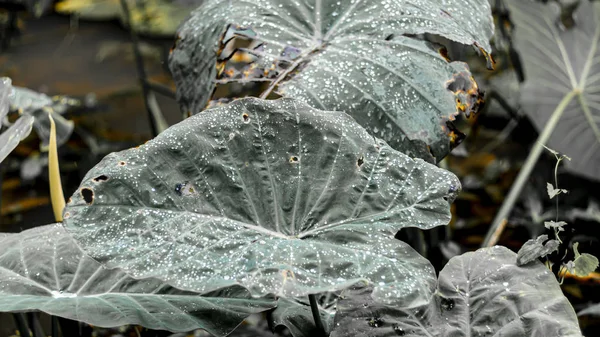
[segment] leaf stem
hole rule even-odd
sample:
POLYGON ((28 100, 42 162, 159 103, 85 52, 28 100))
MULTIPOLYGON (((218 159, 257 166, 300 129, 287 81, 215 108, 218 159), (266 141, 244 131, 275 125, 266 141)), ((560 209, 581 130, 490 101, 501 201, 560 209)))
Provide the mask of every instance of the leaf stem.
POLYGON ((566 108, 573 98, 577 95, 577 91, 573 90, 563 97, 559 104, 553 112, 549 120, 545 126, 542 132, 539 136, 516 179, 496 216, 493 221, 483 242, 482 246, 487 247, 502 222, 507 219, 530 175, 541 154, 545 144, 549 139, 561 118, 566 108))
POLYGON ((26 318, 25 317, 24 313, 13 313, 13 317, 17 326, 20 336, 24 337, 28 337, 31 336, 30 330, 29 330, 26 318))
POLYGON ((312 314, 315 322, 315 325, 318 331, 320 336, 327 336, 325 329, 320 316, 320 313, 317 302, 316 297, 314 294, 309 294, 308 296, 312 314))
POLYGON ((60 337, 60 325, 58 319, 58 317, 53 315, 52 317, 51 315, 51 323, 52 337, 60 337))
POLYGON ((62 213, 65 207, 65 201, 61 181, 59 164, 57 151, 56 134, 56 127, 50 111, 47 111, 50 123, 50 136, 49 141, 48 166, 50 190, 51 200, 55 221, 59 222, 63 221, 62 213))
POLYGON ((142 88, 142 92, 145 106, 148 113, 148 118, 153 138, 166 129, 168 125, 165 120, 152 90, 152 85, 149 84, 148 78, 145 69, 144 62, 139 45, 139 38, 138 36, 131 18, 131 12, 127 3, 127 0, 120 0, 121 5, 126 23, 130 31, 130 36, 132 43, 133 51, 138 75, 138 79, 142 88))
POLYGON ((276 309, 274 308, 267 311, 266 312, 266 318, 269 330, 274 333, 275 331, 275 326, 274 324, 273 311, 276 309))

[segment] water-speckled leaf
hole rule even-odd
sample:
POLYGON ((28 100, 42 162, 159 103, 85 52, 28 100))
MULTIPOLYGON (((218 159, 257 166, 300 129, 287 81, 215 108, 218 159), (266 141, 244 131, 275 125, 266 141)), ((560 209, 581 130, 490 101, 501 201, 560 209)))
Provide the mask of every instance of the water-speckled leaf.
POLYGON ((563 337, 569 336, 576 337, 582 336, 575 313, 568 300, 563 294, 555 277, 541 262, 535 262, 521 268, 515 264, 517 254, 504 247, 497 246, 468 253, 452 258, 440 273, 437 292, 428 305, 417 308, 406 309, 400 302, 397 306, 383 305, 373 300, 369 288, 352 289, 345 294, 345 299, 339 302, 331 337, 352 336, 409 336, 413 337, 450 336, 454 337, 467 336, 536 337, 558 336, 563 337))
MULTIPOLYGON (((282 298, 278 300, 277 307, 272 313, 273 323, 275 328, 282 326, 286 327, 293 337, 310 337, 319 335, 320 333, 316 326, 308 300, 307 298, 304 304, 292 299, 282 298)), ((333 321, 333 315, 334 314, 320 308, 320 316, 326 333, 328 336, 332 329, 333 321)))
POLYGON ((484 0, 342 0, 266 0, 244 1, 211 0, 199 7, 179 30, 177 45, 170 57, 170 66, 177 84, 178 100, 185 114, 196 114, 205 107, 219 83, 267 83, 261 98, 273 91, 283 96, 296 98, 324 110, 346 111, 371 133, 385 140, 396 149, 431 161, 442 158, 450 151, 451 143, 462 136, 449 122, 461 111, 476 110, 479 103, 479 91, 465 63, 449 61, 431 44, 406 36, 423 33, 432 33, 469 45, 473 44, 488 52, 493 25, 488 2, 484 0), (228 61, 232 51, 227 41, 233 36, 243 36, 259 43, 237 52, 251 54, 250 63, 243 69, 235 70, 228 61))
POLYGON ((420 302, 429 296, 435 283, 429 263, 406 244, 392 238, 399 229, 410 226, 426 229, 447 224, 451 218, 449 207, 461 185, 453 174, 418 159, 414 160, 373 137, 344 112, 323 112, 291 99, 271 101, 247 98, 202 113, 175 125, 140 147, 108 156, 89 172, 67 206, 64 215, 66 226, 90 255, 111 267, 122 267, 135 277, 157 277, 175 286, 199 292, 204 292, 235 284, 243 285, 256 296, 273 293, 287 298, 341 289, 364 279, 378 283, 375 293, 383 298, 403 297, 407 301, 420 302))
POLYGON ((442 322, 448 322, 447 335, 456 336, 504 336, 508 337, 527 336, 535 337, 558 336, 582 336, 574 310, 568 300, 563 294, 554 274, 539 261, 523 266, 516 266, 516 254, 505 247, 496 246, 491 248, 485 248, 451 259, 440 273, 437 293, 439 297, 442 311, 442 322))
POLYGON ((36 310, 102 327, 112 327, 127 324, 138 324, 148 328, 175 331, 186 331, 201 328, 221 337, 230 332, 248 316, 275 307, 275 298, 252 298, 246 290, 238 286, 221 290, 201 296, 192 292, 178 290, 156 279, 135 280, 118 269, 109 270, 83 253, 65 229, 58 224, 31 229, 18 234, 0 235, 0 312, 31 311, 36 310))
POLYGON ((336 312, 334 317, 333 330, 330 337, 360 336, 379 337, 403 336, 410 337, 423 337, 442 336, 443 325, 440 321, 438 309, 434 300, 417 307, 406 307, 402 303, 386 304, 374 300, 372 296, 373 286, 364 284, 355 286, 344 291, 336 306, 336 312))
POLYGON ((515 26, 514 42, 523 62, 526 80, 522 89, 521 102, 524 111, 531 119, 538 129, 542 130, 563 98, 572 93, 576 93, 568 105, 550 138, 548 146, 571 157, 572 161, 565 161, 565 165, 574 172, 592 179, 600 179, 600 99, 598 82, 600 70, 600 51, 598 47, 600 38, 600 5, 583 0, 575 12, 575 25, 568 29, 560 26, 560 6, 554 2, 543 3, 530 0, 510 0, 506 2, 511 12, 511 19, 515 26))

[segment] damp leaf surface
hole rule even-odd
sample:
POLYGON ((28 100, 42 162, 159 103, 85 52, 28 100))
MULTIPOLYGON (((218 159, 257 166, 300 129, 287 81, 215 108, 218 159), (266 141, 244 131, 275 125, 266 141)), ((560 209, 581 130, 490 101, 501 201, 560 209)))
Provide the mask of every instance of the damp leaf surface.
POLYGON ((35 228, 16 234, 0 234, 0 312, 40 311, 102 327, 114 327, 129 324, 141 325, 147 328, 175 331, 188 331, 201 328, 217 336, 225 336, 251 314, 261 312, 276 306, 275 298, 253 298, 248 291, 239 286, 227 288, 203 295, 174 288, 156 279, 134 279, 119 269, 106 269, 99 263, 85 255, 65 229, 59 223, 35 228))
POLYGON ((361 280, 368 280, 376 283, 375 293, 381 298, 403 298, 408 302, 421 302, 430 297, 436 282, 430 262, 393 236, 403 227, 430 228, 447 224, 451 217, 449 207, 460 188, 459 180, 451 173, 418 159, 412 159, 370 135, 344 112, 324 112, 292 99, 265 100, 246 98, 186 119, 140 147, 109 155, 89 172, 67 206, 64 215, 65 225, 88 254, 110 267, 121 267, 136 278, 156 277, 174 286, 201 293, 239 284, 256 296, 271 294, 289 298, 342 289, 361 280))
POLYGON ((348 112, 367 130, 393 147, 410 155, 433 161, 443 158, 464 136, 450 122, 461 112, 477 111, 480 101, 479 90, 465 63, 448 61, 441 47, 416 39, 416 34, 431 33, 468 45, 474 45, 486 54, 491 50, 488 41, 494 29, 488 1, 478 0, 375 0, 272 0, 238 1, 210 0, 197 9, 178 31, 178 40, 170 58, 170 67, 177 85, 178 100, 185 115, 193 115, 203 110, 211 100, 221 98, 221 88, 232 83, 240 85, 261 85, 256 94, 267 98, 275 94, 298 99, 320 109, 348 112))
POLYGON ((338 303, 331 337, 354 336, 421 336, 425 337, 438 336, 504 336, 509 337, 532 336, 563 336, 582 337, 576 315, 568 300, 563 294, 555 276, 541 262, 536 261, 525 266, 517 266, 515 253, 504 247, 497 246, 467 253, 452 258, 439 274, 437 291, 429 303, 418 307, 410 307, 401 302, 390 304, 383 304, 373 299, 370 286, 350 288, 342 293, 342 299, 338 303))

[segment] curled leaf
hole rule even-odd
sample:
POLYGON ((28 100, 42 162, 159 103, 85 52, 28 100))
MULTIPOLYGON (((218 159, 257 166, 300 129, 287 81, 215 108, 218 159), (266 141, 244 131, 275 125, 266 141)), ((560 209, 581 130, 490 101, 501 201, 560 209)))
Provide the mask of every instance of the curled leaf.
POLYGON ((560 243, 558 240, 548 240, 548 235, 540 235, 535 239, 531 239, 526 242, 521 248, 518 252, 517 257, 517 265, 522 266, 532 262, 553 252, 558 250, 560 243))

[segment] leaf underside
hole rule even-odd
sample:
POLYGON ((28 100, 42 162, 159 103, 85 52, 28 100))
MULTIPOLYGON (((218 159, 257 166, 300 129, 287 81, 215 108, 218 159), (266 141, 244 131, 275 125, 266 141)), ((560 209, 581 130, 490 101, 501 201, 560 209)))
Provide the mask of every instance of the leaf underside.
POLYGON ((450 219, 449 205, 461 186, 455 175, 418 159, 413 160, 370 135, 345 113, 320 111, 291 99, 269 101, 247 98, 202 113, 173 126, 153 140, 137 148, 110 155, 88 173, 65 209, 65 225, 88 254, 111 267, 121 267, 137 278, 155 277, 181 288, 202 293, 232 285, 241 285, 257 296, 273 293, 287 298, 341 289, 364 279, 377 282, 376 294, 382 298, 403 298, 407 301, 421 302, 431 295, 435 282, 432 266, 406 244, 392 238, 399 229, 410 226, 425 229, 447 224, 450 219))
POLYGON ((102 327, 113 327, 128 324, 138 324, 148 328, 175 331, 187 331, 202 328, 217 336, 223 336, 229 333, 248 316, 277 306, 275 298, 252 298, 248 291, 238 286, 220 290, 201 296, 195 293, 176 289, 156 279, 135 280, 118 269, 106 270, 101 264, 86 256, 64 228, 58 224, 30 229, 18 234, 8 234, 0 236, 0 312, 31 311, 36 310, 102 327))
POLYGON ((549 141, 548 146, 571 157, 565 164, 571 171, 592 179, 600 179, 600 71, 600 52, 599 48, 600 32, 600 10, 598 4, 593 4, 587 0, 582 0, 574 14, 575 25, 569 29, 560 26, 560 7, 554 2, 544 4, 530 0, 509 0, 507 2, 515 28, 514 42, 523 62, 526 80, 521 93, 521 105, 539 131, 543 129, 561 100, 570 93, 576 93, 564 112, 549 141))
POLYGON ((298 99, 320 109, 348 112, 373 135, 386 141, 394 148, 407 154, 431 161, 442 159, 464 136, 450 123, 459 112, 477 111, 480 102, 479 91, 465 63, 447 61, 439 47, 413 38, 416 34, 432 33, 469 45, 479 46, 484 51, 490 51, 488 40, 494 30, 488 1, 464 0, 415 0, 401 1, 379 0, 375 1, 355 0, 273 0, 239 1, 212 0, 199 7, 179 30, 177 44, 170 57, 170 67, 177 85, 178 100, 185 114, 195 114, 204 109, 211 99, 219 98, 221 91, 233 91, 233 96, 239 89, 219 89, 232 83, 244 85, 262 85, 258 91, 266 98, 270 92, 298 99))

